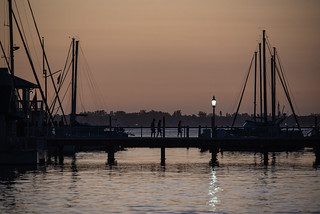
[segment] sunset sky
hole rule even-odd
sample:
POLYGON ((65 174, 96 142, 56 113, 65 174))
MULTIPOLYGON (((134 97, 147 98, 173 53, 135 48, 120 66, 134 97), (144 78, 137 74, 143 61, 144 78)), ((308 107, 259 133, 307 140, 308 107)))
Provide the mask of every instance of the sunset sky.
MULTIPOLYGON (((200 111, 211 113, 211 99, 214 94, 217 99, 217 112, 222 111, 222 114, 235 112, 237 103, 252 56, 265 29, 270 43, 277 48, 291 90, 297 113, 303 115, 320 112, 320 38, 320 0, 283 0, 279 1, 241 0, 89 0, 30 0, 41 35, 45 38, 45 48, 53 72, 63 68, 72 36, 78 38, 95 81, 95 90, 99 89, 94 97, 90 92, 91 88, 86 83, 85 74, 81 76, 79 111, 104 109, 108 112, 122 110, 129 112, 136 112, 142 109, 173 112, 181 109, 183 114, 196 114, 200 111)), ((16 0, 29 44, 33 57, 37 71, 41 74, 42 62, 41 53, 26 0, 16 0)), ((15 52, 16 68, 16 75, 35 82, 20 40, 15 41, 22 48, 15 52)), ((8 44, 6 11, 7 0, 0 0, 1 16, 1 42, 8 44)), ((253 84, 251 75, 251 81, 240 112, 253 113, 253 84)), ((288 104, 280 93, 280 103, 286 113, 291 113, 288 104)), ((70 101, 65 103, 66 112, 70 113, 70 101)), ((5 66, 4 58, 0 59, 0 66, 5 66)), ((282 93, 282 88, 277 89, 282 93)))

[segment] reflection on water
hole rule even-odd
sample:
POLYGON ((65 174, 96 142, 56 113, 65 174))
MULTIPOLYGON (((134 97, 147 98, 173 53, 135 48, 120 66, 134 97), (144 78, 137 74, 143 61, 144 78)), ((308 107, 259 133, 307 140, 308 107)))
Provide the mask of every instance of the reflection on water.
POLYGON ((216 173, 213 168, 211 172, 211 176, 210 180, 211 180, 209 188, 209 194, 210 198, 209 205, 212 206, 212 210, 215 211, 216 211, 216 206, 219 202, 217 195, 218 192, 221 191, 222 191, 218 185, 216 174, 216 173))
POLYGON ((229 152, 225 152, 223 156, 218 155, 220 167, 211 168, 208 163, 211 157, 210 153, 201 153, 196 149, 168 149, 166 158, 167 163, 166 167, 160 167, 160 149, 132 149, 115 154, 119 165, 111 167, 105 165, 107 154, 102 152, 80 153, 73 157, 65 157, 65 165, 51 165, 44 167, 28 168, 24 167, 16 168, 0 167, 0 207, 1 213, 213 213, 232 213, 283 212, 288 213, 297 212, 308 213, 320 211, 320 178, 319 171, 311 166, 315 155, 309 152, 301 153, 276 153, 270 157, 270 166, 263 166, 263 158, 260 154, 229 152))

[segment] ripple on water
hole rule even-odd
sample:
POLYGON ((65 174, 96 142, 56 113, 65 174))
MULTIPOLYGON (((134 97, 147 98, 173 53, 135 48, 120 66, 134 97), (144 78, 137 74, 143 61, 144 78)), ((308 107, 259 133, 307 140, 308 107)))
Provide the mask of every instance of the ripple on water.
POLYGON ((198 213, 221 212, 232 213, 283 212, 320 212, 319 194, 320 196, 319 172, 312 167, 312 161, 315 156, 311 153, 277 153, 274 157, 274 163, 267 167, 263 166, 260 155, 249 153, 226 153, 218 156, 220 166, 213 169, 208 165, 210 153, 200 153, 194 149, 187 150, 179 149, 167 150, 167 164, 165 168, 160 166, 159 150, 155 149, 125 151, 117 154, 118 165, 111 168, 105 165, 106 154, 98 152, 86 153, 78 153, 75 159, 66 157, 64 166, 53 165, 32 169, 11 169, 1 170, 0 179, 0 208, 5 213, 198 213), (143 161, 150 156, 151 160, 143 161))

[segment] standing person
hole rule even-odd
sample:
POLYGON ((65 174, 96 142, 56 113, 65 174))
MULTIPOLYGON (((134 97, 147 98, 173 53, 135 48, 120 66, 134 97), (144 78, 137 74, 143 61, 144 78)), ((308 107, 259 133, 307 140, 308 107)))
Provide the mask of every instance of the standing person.
POLYGON ((161 137, 162 135, 161 122, 161 120, 159 120, 157 128, 157 138, 159 135, 159 133, 161 137))
POLYGON ((178 133, 177 137, 179 137, 179 134, 181 138, 182 136, 182 130, 181 119, 178 124, 178 133))
POLYGON ((151 137, 154 136, 155 138, 155 120, 154 118, 151 124, 151 137))

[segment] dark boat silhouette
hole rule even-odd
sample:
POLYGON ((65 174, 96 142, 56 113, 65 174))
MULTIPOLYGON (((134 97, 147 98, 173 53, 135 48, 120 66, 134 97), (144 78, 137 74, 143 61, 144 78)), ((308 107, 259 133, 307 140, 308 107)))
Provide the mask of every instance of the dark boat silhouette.
POLYGON ((239 137, 282 138, 299 138, 303 137, 302 131, 294 109, 292 103, 288 88, 278 56, 275 48, 273 48, 273 53, 269 43, 266 42, 265 29, 263 32, 262 51, 261 48, 261 43, 259 43, 259 72, 257 72, 258 58, 257 51, 252 58, 248 73, 247 72, 246 80, 241 95, 233 122, 231 130, 227 131, 226 136, 239 137), (234 125, 238 115, 242 100, 247 84, 249 76, 252 66, 254 60, 254 111, 253 120, 247 120, 243 126, 235 128, 234 125), (278 79, 284 91, 297 125, 297 127, 281 127, 281 123, 286 119, 286 114, 280 114, 279 105, 278 106, 278 115, 276 115, 276 91, 277 79, 278 79), (271 91, 271 118, 268 117, 268 109, 267 111, 268 104, 267 100, 268 96, 267 89, 267 75, 270 75, 271 91), (270 73, 267 73, 266 64, 266 50, 268 46, 271 57, 271 66, 270 73), (258 93, 260 94, 260 115, 257 114, 257 101, 258 93), (257 77, 260 77, 260 82, 257 84, 257 77), (257 85, 260 86, 258 91, 257 91, 257 85))

